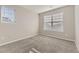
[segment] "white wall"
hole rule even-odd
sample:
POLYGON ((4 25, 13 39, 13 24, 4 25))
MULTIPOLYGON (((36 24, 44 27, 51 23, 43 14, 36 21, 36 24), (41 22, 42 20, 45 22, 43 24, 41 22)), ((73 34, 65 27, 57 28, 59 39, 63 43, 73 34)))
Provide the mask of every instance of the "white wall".
POLYGON ((75 7, 75 31, 76 35, 75 33, 76 37, 76 45, 78 49, 79 52, 79 5, 78 5, 76 6, 75 7))
POLYGON ((39 29, 40 34, 49 36, 58 38, 71 41, 75 41, 75 33, 74 35, 75 31, 74 28, 75 30, 74 21, 74 6, 66 6, 64 7, 59 8, 51 10, 50 10, 46 12, 41 13, 39 14, 40 24, 39 28, 40 30, 39 29), (59 12, 63 12, 64 13, 63 16, 63 20, 64 32, 60 32, 52 31, 45 31, 43 28, 44 23, 43 22, 43 17, 46 15, 51 15, 59 12))
POLYGON ((7 7, 14 8, 16 11, 16 23, 14 24, 9 24, 1 23, 0 21, 0 45, 3 44, 7 43, 8 42, 15 41, 26 38, 31 37, 37 34, 38 32, 38 15, 35 13, 25 9, 26 8, 23 8, 19 6, 9 6, 7 7))

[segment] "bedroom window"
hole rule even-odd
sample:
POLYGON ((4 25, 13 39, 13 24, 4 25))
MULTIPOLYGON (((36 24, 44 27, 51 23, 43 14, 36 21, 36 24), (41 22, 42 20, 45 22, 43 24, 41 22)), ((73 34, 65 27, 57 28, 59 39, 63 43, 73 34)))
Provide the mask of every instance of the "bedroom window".
POLYGON ((52 15, 48 15, 44 16, 44 30, 49 31, 50 31, 63 32, 64 31, 63 26, 63 13, 61 11, 60 13, 56 13, 52 15))
POLYGON ((1 9, 1 23, 15 23, 15 13, 14 9, 8 7, 2 6, 1 9))

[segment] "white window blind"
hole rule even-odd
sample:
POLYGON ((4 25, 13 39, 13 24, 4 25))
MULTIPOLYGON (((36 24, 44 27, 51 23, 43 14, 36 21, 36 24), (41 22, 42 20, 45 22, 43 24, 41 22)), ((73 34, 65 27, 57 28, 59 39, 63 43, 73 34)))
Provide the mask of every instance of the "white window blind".
POLYGON ((3 6, 1 8, 1 23, 15 23, 15 10, 12 8, 7 7, 3 6))
POLYGON ((50 31, 63 32, 64 31, 63 24, 63 12, 58 12, 60 13, 56 13, 51 15, 45 15, 44 18, 44 30, 49 31, 50 31))

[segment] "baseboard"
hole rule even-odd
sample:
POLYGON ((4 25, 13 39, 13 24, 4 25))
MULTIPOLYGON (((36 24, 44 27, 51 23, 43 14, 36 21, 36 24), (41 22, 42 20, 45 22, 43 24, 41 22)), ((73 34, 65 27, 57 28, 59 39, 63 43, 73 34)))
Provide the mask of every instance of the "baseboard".
POLYGON ((68 41, 75 42, 75 40, 67 39, 69 38, 65 39, 61 39, 56 37, 53 37, 49 35, 39 34, 40 35, 46 36, 49 37, 58 39, 68 41))
POLYGON ((6 45, 11 43, 16 42, 20 40, 26 39, 36 36, 38 34, 36 34, 26 37, 19 39, 7 42, 0 44, 0 46, 6 45))

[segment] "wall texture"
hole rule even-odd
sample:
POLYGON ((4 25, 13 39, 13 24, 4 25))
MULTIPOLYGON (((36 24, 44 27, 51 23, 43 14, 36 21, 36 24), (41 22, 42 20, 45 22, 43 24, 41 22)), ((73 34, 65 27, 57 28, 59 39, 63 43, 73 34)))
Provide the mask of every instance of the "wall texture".
POLYGON ((75 32, 74 27, 75 29, 74 22, 74 6, 64 6, 66 7, 57 8, 46 12, 42 13, 39 14, 40 18, 40 26, 39 27, 40 31, 39 29, 40 34, 49 36, 61 39, 63 39, 71 41, 75 41, 75 33, 74 35, 75 32), (52 31, 54 32, 48 31, 44 31, 43 28, 43 23, 44 25, 43 20, 44 22, 43 17, 45 15, 52 15, 53 13, 57 13, 58 12, 63 12, 65 14, 63 15, 64 21, 64 25, 63 23, 64 27, 64 32, 58 32, 52 31))
POLYGON ((26 9, 19 6, 6 6, 14 9, 15 9, 16 16, 15 14, 16 18, 16 23, 15 24, 11 24, 1 23, 0 21, 0 44, 3 44, 8 42, 20 40, 26 38, 31 37, 37 34, 38 32, 38 15, 37 14, 26 9))
POLYGON ((79 5, 78 5, 76 6, 75 7, 75 30, 76 40, 76 44, 79 52, 79 5))

